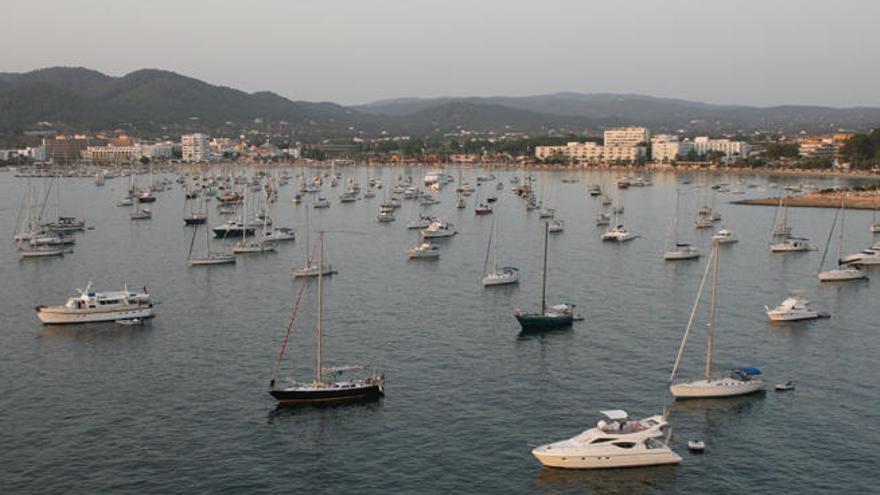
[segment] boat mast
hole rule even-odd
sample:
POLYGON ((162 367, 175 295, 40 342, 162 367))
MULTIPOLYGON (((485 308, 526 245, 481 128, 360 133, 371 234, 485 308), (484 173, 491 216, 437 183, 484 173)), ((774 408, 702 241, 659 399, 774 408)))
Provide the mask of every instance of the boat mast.
POLYGON ((692 330, 700 300, 701 300, 707 278, 715 256, 716 251, 714 248, 710 253, 698 290, 689 318, 673 367, 669 380, 669 384, 674 380, 690 331, 692 330))
MULTIPOLYGON (((321 359, 322 343, 322 315, 323 307, 322 292, 323 270, 319 269, 318 273, 317 304, 316 347, 316 362, 315 379, 316 383, 322 383, 321 359)), ((319 231, 319 267, 323 267, 323 245, 324 231, 319 231)))
POLYGON ((710 383, 711 379, 712 362, 713 340, 714 326, 716 313, 717 291, 717 284, 719 265, 719 261, 720 255, 718 247, 718 241, 714 242, 714 259, 712 285, 711 300, 707 336, 707 350, 706 373, 706 381, 710 383))
POLYGON ((305 248, 307 260, 306 265, 306 270, 309 270, 311 267, 310 248, 309 239, 309 216, 308 214, 309 210, 307 205, 305 211, 305 248))
POLYGON ((839 236, 838 251, 838 259, 837 261, 839 267, 843 258, 844 241, 845 219, 845 212, 846 208, 845 205, 846 193, 844 192, 841 199, 841 224, 839 236))
POLYGON ((549 222, 545 222, 545 234, 543 267, 542 284, 541 316, 546 315, 546 290, 547 268, 547 252, 548 248, 549 226, 549 222))
POLYGON ((672 236, 673 244, 672 248, 677 250, 678 242, 677 232, 678 218, 679 207, 680 195, 680 191, 676 190, 675 202, 674 211, 674 215, 672 227, 672 236))

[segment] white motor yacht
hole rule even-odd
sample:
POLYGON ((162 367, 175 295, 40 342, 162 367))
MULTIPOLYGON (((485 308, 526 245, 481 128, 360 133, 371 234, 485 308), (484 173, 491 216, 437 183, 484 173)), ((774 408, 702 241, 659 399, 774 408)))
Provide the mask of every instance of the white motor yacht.
POLYGON ((70 324, 112 321, 139 318, 149 318, 153 316, 153 305, 146 289, 142 292, 137 292, 130 290, 126 287, 121 291, 105 292, 96 292, 91 288, 91 281, 85 289, 80 290, 80 296, 69 298, 65 304, 60 306, 36 306, 37 316, 43 324, 70 324))
POLYGON ((880 264, 880 243, 876 243, 870 248, 864 250, 857 254, 846 256, 842 259, 843 262, 858 265, 876 265, 880 264))
POLYGON ((726 244, 737 243, 738 239, 734 231, 727 228, 723 228, 716 233, 711 239, 719 244, 726 244))
POLYGON ((423 242, 406 251, 406 253, 409 259, 438 259, 440 255, 440 248, 429 242, 423 242))
POLYGON ((435 219, 428 227, 420 230, 421 235, 425 239, 429 239, 446 238, 454 236, 457 232, 452 224, 440 219, 435 219))
POLYGON ((624 242, 629 241, 635 238, 636 236, 630 232, 621 224, 614 227, 601 236, 601 240, 604 241, 624 242))
POLYGON ((668 424, 666 418, 660 414, 636 421, 627 420, 628 414, 622 410, 601 411, 610 421, 600 420, 595 427, 587 430, 569 439, 533 448, 532 453, 542 465, 549 467, 576 469, 591 469, 647 466, 680 463, 682 458, 669 448, 667 442, 661 439, 664 435, 663 428, 668 424))
POLYGON ((805 298, 803 291, 796 291, 793 295, 774 308, 765 307, 769 319, 775 321, 794 321, 815 319, 821 317, 820 313, 810 308, 810 301, 805 298))

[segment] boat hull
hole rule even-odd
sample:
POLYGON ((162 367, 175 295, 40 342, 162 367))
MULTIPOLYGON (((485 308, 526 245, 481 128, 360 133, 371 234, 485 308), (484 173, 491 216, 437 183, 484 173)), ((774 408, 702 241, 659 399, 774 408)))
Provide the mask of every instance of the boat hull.
POLYGON ((377 383, 360 386, 336 388, 282 389, 272 389, 269 393, 281 405, 290 406, 303 405, 336 404, 336 403, 374 401, 380 399, 384 394, 383 386, 377 383))
POLYGON ((109 322, 120 320, 152 318, 154 316, 152 305, 148 306, 136 307, 111 311, 92 312, 86 311, 70 312, 72 311, 55 311, 51 308, 37 308, 37 315, 41 322, 45 325, 82 324, 86 323, 109 322))
POLYGON ((654 449, 658 452, 595 456, 597 455, 577 455, 577 453, 568 453, 564 455, 542 453, 534 451, 532 453, 543 466, 554 468, 571 469, 600 469, 653 466, 660 465, 679 464, 683 459, 669 448, 654 449))
POLYGON ((762 380, 741 381, 729 379, 723 379, 721 380, 714 380, 710 382, 706 380, 699 380, 691 382, 674 384, 670 385, 669 390, 676 399, 721 398, 740 396, 759 392, 766 389, 762 380))
POLYGON ((867 274, 861 270, 845 269, 836 269, 819 273, 819 278, 820 282, 837 282, 867 279, 867 274))
POLYGON ((191 258, 189 261, 190 266, 203 266, 214 265, 231 264, 235 264, 236 260, 235 256, 219 256, 217 257, 195 258, 191 258))
POLYGON ((521 326, 523 331, 540 330, 549 330, 570 327, 573 323, 574 319, 572 315, 554 316, 521 314, 515 316, 521 326))

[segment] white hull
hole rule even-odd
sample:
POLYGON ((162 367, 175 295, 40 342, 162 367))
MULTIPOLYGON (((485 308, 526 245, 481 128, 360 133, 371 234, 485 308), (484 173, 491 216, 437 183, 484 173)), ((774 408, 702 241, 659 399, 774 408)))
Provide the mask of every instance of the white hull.
POLYGON ((63 256, 64 252, 64 248, 59 248, 55 249, 46 249, 24 250, 20 250, 19 255, 23 258, 35 258, 42 257, 59 256, 63 256))
POLYGON ((770 251, 776 253, 799 252, 812 251, 814 248, 810 245, 806 243, 775 243, 770 245, 770 251))
POLYGON ((314 277, 318 277, 319 275, 328 276, 337 273, 337 271, 329 267, 325 267, 322 274, 316 267, 312 267, 293 271, 293 275, 295 278, 314 277))
POLYGON ((810 320, 819 318, 819 313, 810 311, 809 312, 787 313, 782 313, 768 312, 768 318, 773 321, 795 321, 810 320))
POLYGON ((90 311, 86 310, 73 312, 74 311, 55 311, 44 309, 38 312, 38 317, 43 324, 75 324, 101 322, 112 322, 118 320, 123 320, 137 318, 141 319, 153 317, 153 312, 151 307, 132 307, 131 309, 108 311, 90 311))
POLYGON ((828 282, 847 281, 865 279, 867 278, 867 274, 861 270, 853 269, 834 269, 829 271, 819 272, 819 280, 822 282, 828 282))
POLYGON ((620 243, 629 241, 634 239, 636 237, 632 234, 620 235, 610 234, 606 234, 601 237, 602 241, 616 242, 620 242, 620 243))
POLYGON ((483 286, 486 287, 513 284, 518 283, 519 279, 519 274, 517 273, 513 275, 497 275, 493 274, 485 277, 481 280, 483 286))
POLYGON ((764 384, 762 380, 756 379, 747 381, 743 381, 732 378, 724 378, 716 380, 708 381, 704 379, 690 382, 674 384, 670 385, 669 389, 673 396, 678 399, 697 398, 718 398, 731 397, 749 394, 764 390, 764 384))
POLYGON ((536 450, 532 452, 541 464, 548 467, 574 469, 597 469, 652 466, 656 465, 677 464, 681 462, 682 458, 670 449, 666 448, 649 449, 641 453, 595 456, 581 456, 574 453, 563 455, 541 453, 536 450))
POLYGON ((668 261, 688 260, 697 259, 700 257, 699 252, 693 251, 668 251, 664 253, 664 259, 668 261))

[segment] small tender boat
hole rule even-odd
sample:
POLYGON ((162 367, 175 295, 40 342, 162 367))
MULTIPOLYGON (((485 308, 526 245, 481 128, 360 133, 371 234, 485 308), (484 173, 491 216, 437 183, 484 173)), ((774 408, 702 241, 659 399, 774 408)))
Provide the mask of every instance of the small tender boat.
POLYGON ((774 388, 775 388, 776 391, 787 391, 794 390, 795 388, 795 384, 793 381, 789 381, 785 383, 780 383, 776 384, 774 388))
POLYGON ((705 443, 700 440, 688 440, 688 449, 693 452, 700 453, 705 452, 705 443))

